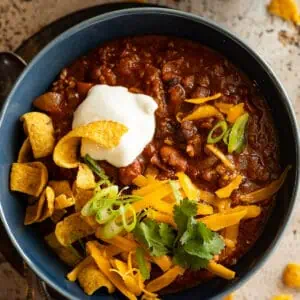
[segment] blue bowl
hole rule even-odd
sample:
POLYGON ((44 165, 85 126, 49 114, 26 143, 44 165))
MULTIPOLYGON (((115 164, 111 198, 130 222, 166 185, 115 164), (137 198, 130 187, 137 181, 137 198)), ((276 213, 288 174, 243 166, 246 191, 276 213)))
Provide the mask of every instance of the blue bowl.
POLYGON ((0 116, 0 132, 2 149, 0 155, 0 208, 1 218, 14 245, 28 264, 44 281, 66 297, 72 299, 120 299, 120 294, 109 295, 99 290, 94 296, 88 297, 77 284, 68 282, 65 278, 68 269, 46 246, 42 237, 38 233, 37 226, 23 226, 25 203, 20 195, 9 192, 9 176, 11 163, 15 161, 23 139, 19 118, 24 113, 32 110, 32 100, 46 91, 61 69, 81 55, 107 41, 127 36, 153 34, 170 35, 197 41, 220 52, 237 65, 252 79, 256 81, 269 104, 280 139, 281 163, 283 167, 291 163, 293 168, 278 195, 276 204, 263 232, 253 248, 248 251, 233 268, 237 273, 236 279, 229 281, 218 278, 194 288, 171 295, 166 295, 164 299, 217 299, 235 289, 258 270, 275 247, 290 217, 295 200, 298 186, 299 144, 297 128, 294 114, 287 95, 282 86, 268 65, 252 50, 240 40, 227 31, 213 23, 197 16, 168 9, 141 8, 117 11, 93 18, 78 25, 62 34, 41 51, 20 76, 12 91, 7 99, 0 116))

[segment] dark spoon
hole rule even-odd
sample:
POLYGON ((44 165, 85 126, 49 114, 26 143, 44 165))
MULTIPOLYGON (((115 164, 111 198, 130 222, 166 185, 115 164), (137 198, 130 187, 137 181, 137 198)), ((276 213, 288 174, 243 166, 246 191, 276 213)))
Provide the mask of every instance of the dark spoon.
POLYGON ((27 65, 25 61, 17 55, 11 52, 0 52, 0 108, 2 108, 2 106, 5 100, 12 88, 17 79, 23 70, 26 66, 27 65))

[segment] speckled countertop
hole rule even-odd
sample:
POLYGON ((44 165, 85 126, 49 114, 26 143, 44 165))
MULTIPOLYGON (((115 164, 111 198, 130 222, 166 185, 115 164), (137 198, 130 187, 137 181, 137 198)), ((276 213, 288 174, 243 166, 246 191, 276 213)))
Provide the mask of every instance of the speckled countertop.
MULTIPOLYGON (((299 124, 300 114, 300 27, 296 28, 293 24, 288 23, 267 14, 266 9, 267 0, 179 0, 175 1, 171 0, 149 1, 150 2, 192 12, 207 17, 228 28, 242 39, 263 56, 272 67, 284 85, 294 106, 299 124)), ((7 50, 14 50, 26 39, 46 25, 60 17, 83 8, 99 4, 118 1, 90 0, 0 0, 0 51, 7 50)), ((271 299, 271 296, 282 293, 294 294, 294 299, 300 299, 300 293, 284 287, 280 280, 282 271, 285 265, 290 262, 300 262, 300 200, 298 196, 297 205, 290 223, 277 249, 261 270, 234 294, 236 300, 257 300, 271 299)), ((24 279, 10 266, 0 254, 0 299, 26 299, 24 279), (20 294, 18 290, 24 290, 20 294)))

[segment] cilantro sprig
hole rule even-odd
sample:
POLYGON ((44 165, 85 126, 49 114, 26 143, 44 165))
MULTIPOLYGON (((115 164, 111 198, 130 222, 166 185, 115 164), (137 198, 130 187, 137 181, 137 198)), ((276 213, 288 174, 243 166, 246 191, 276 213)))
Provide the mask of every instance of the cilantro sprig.
POLYGON ((146 247, 152 256, 160 256, 170 254, 173 258, 174 263, 186 268, 199 269, 207 267, 209 260, 213 259, 213 257, 221 252, 224 247, 224 242, 218 233, 212 231, 203 223, 196 220, 195 217, 197 214, 197 202, 185 198, 174 206, 174 220, 177 226, 177 231, 167 224, 163 223, 157 223, 156 221, 148 219, 141 220, 136 226, 134 232, 136 239, 146 247))
POLYGON ((208 263, 215 255, 220 253, 224 247, 224 243, 219 234, 210 230, 205 224, 196 220, 195 217, 197 214, 197 202, 185 198, 179 205, 175 205, 174 210, 174 219, 177 225, 178 231, 175 245, 173 249, 174 257, 174 262, 185 268, 198 269, 206 267, 208 263))
POLYGON ((167 254, 172 251, 173 243, 175 239, 175 234, 172 228, 168 225, 164 223, 158 223, 154 221, 149 219, 145 219, 136 225, 134 232, 136 239, 147 247, 152 256, 162 256, 167 254))

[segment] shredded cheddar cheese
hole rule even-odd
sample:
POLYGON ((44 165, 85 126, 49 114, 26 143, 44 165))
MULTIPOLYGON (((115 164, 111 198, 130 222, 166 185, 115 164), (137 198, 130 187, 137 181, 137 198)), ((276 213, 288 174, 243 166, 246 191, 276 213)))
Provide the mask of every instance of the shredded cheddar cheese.
POLYGON ((225 279, 230 280, 234 278, 235 276, 235 272, 227 268, 222 265, 217 263, 214 261, 210 261, 207 268, 210 272, 219 276, 225 279))
POLYGON ((200 98, 188 99, 184 101, 186 102, 196 104, 202 104, 212 100, 215 100, 221 97, 222 95, 221 93, 217 93, 217 94, 211 96, 200 98))
POLYGON ((213 145, 209 144, 210 145, 206 145, 206 148, 210 150, 213 154, 221 160, 226 167, 233 171, 235 170, 235 165, 221 152, 218 148, 213 145))
POLYGON ((234 123, 239 117, 245 113, 244 107, 244 103, 240 103, 230 108, 229 109, 227 115, 227 121, 231 123, 234 123))
POLYGON ((238 189, 238 188, 241 183, 243 179, 243 176, 239 175, 237 175, 228 185, 220 189, 215 192, 218 197, 221 198, 226 198, 230 197, 230 196, 233 191, 233 190, 238 189))
POLYGON ((149 282, 146 287, 147 290, 151 292, 155 292, 158 291, 171 284, 177 277, 178 276, 183 274, 185 270, 181 267, 178 264, 170 269, 162 275, 149 282))
POLYGON ((204 223, 210 229, 214 231, 218 231, 224 228, 234 225, 239 224, 240 221, 244 218, 247 213, 247 209, 245 207, 245 209, 237 211, 233 211, 229 210, 224 212, 215 214, 201 218, 197 220, 200 221, 204 223))

